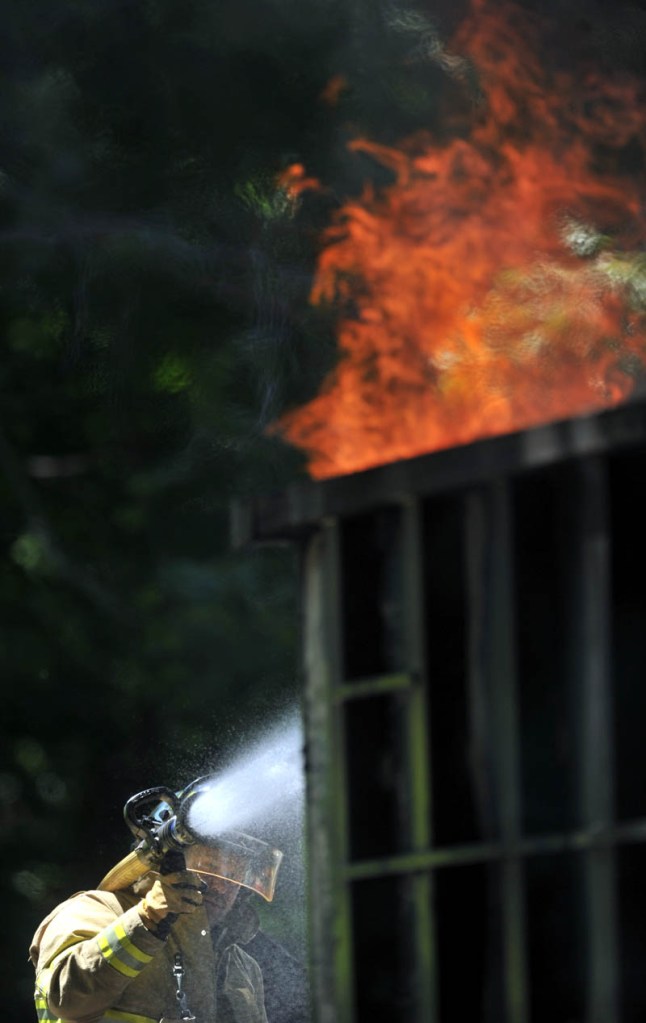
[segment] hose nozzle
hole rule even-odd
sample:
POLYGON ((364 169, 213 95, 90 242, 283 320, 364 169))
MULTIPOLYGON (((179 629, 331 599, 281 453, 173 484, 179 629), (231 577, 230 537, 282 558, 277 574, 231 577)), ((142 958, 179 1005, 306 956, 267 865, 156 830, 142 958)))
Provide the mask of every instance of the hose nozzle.
POLYGON ((243 833, 230 831, 216 836, 202 833, 189 822, 194 802, 209 791, 214 779, 204 776, 178 793, 164 787, 149 788, 131 797, 124 806, 124 819, 138 843, 133 851, 112 869, 99 885, 99 889, 113 891, 128 887, 150 869, 168 873, 185 867, 184 855, 192 846, 197 847, 191 854, 191 868, 199 874, 212 875, 255 891, 267 901, 272 901, 278 869, 283 854, 266 843, 243 833))
POLYGON ((113 891, 127 887, 150 869, 158 869, 164 873, 183 868, 183 851, 198 839, 186 824, 185 818, 192 800, 184 807, 183 802, 177 793, 166 787, 161 786, 144 790, 127 800, 123 812, 125 821, 138 843, 132 852, 117 864, 98 885, 99 889, 113 891))

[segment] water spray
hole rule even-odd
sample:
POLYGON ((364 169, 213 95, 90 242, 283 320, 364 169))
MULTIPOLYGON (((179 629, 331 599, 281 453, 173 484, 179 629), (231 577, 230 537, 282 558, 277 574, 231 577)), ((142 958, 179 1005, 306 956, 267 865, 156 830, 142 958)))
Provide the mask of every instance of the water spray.
POLYGON ((282 725, 219 774, 200 777, 180 792, 161 786, 146 789, 130 798, 124 806, 124 820, 137 842, 134 849, 105 876, 98 886, 100 890, 114 891, 128 887, 149 870, 158 870, 163 873, 184 868, 184 852, 195 844, 217 848, 221 855, 222 872, 216 875, 254 890, 267 901, 272 900, 282 853, 270 845, 239 830, 281 816, 280 811, 299 804, 303 787, 301 726, 293 721, 282 725))
POLYGON ((243 830, 261 828, 270 822, 288 830, 291 826, 290 818, 301 813, 304 790, 304 773, 302 757, 302 728, 298 718, 288 718, 244 751, 204 785, 186 807, 183 819, 185 828, 206 838, 234 829, 243 830))

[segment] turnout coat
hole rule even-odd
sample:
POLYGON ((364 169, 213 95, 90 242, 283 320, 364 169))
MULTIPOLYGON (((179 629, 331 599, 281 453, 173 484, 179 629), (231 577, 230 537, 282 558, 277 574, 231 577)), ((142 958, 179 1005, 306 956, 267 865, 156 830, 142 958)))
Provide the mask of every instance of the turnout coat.
POLYGON ((182 985, 188 1007, 198 1023, 267 1023, 262 974, 256 960, 241 947, 258 930, 254 911, 236 912, 236 905, 218 930, 211 931, 204 908, 178 919, 164 941, 145 928, 136 907, 141 895, 129 889, 115 892, 99 891, 79 892, 57 907, 39 926, 29 950, 36 973, 36 1011, 40 1023, 104 1023, 153 1023, 181 1019, 173 968, 176 954, 181 953, 183 970, 182 985))

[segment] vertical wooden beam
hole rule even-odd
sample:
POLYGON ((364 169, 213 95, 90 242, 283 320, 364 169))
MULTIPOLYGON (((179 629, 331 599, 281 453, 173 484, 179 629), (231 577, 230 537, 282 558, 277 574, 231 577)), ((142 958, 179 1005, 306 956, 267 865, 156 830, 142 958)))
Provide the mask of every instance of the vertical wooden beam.
POLYGON ((505 1023, 527 1023, 529 1017, 524 880, 523 862, 518 849, 521 827, 519 738, 515 647, 512 512, 508 485, 501 480, 471 494, 467 500, 467 545, 469 593, 470 659, 470 698, 476 714, 473 724, 475 748, 472 763, 492 775, 480 779, 481 816, 487 839, 499 838, 504 853, 500 866, 503 986, 505 1003, 505 1023))
MULTIPOLYGON (((614 821, 614 762, 610 670, 610 553, 606 467, 602 457, 592 457, 578 462, 576 525, 575 597, 574 664, 578 681, 578 703, 580 710, 579 774, 580 824, 587 830, 600 836, 611 831, 614 821)), ((586 1023, 617 1023, 619 1011, 615 848, 609 840, 607 844, 584 853, 584 895, 586 904, 588 945, 586 1023)))
MULTIPOLYGON (((432 794, 429 725, 429 696, 426 657, 424 582, 423 573, 424 557, 420 501, 409 497, 402 506, 404 638, 408 669, 411 676, 411 687, 407 694, 408 769, 411 805, 411 846, 413 851, 424 851, 432 845, 432 825, 431 804, 432 794)), ((415 984, 418 1023, 436 1023, 438 1016, 437 960, 433 906, 433 874, 429 871, 412 875, 415 932, 414 936, 416 973, 415 984)))
POLYGON ((304 630, 304 712, 306 736, 307 832, 309 869, 310 967, 314 1023, 352 1023, 354 1014, 351 926, 348 884, 341 875, 347 856, 345 778, 345 754, 342 731, 342 709, 335 703, 334 694, 341 681, 341 632, 338 571, 339 550, 337 521, 329 519, 309 541, 304 554, 303 577, 305 611, 304 630))

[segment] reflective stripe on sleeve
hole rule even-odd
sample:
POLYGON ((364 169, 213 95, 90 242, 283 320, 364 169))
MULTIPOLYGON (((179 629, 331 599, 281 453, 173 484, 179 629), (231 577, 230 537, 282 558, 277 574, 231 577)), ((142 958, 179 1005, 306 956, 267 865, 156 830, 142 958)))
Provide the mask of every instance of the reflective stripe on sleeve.
MULTIPOLYGON (((138 948, 127 935, 122 925, 117 922, 96 935, 101 954, 105 960, 122 974, 130 978, 135 977, 154 957, 138 948)), ((75 936, 60 947, 48 965, 39 972, 36 979, 35 1004, 38 1023, 62 1023, 58 1016, 53 1014, 48 1005, 48 997, 53 973, 60 961, 69 955, 73 946, 84 940, 75 936)), ((157 1023, 156 1019, 140 1014, 127 1012, 116 1009, 108 1009, 101 1018, 100 1023, 157 1023)))
POLYGON ((55 1023, 58 1018, 54 1016, 49 1008, 46 997, 37 989, 35 995, 35 1005, 36 1013, 39 1023, 55 1023))
POLYGON ((127 935, 122 925, 118 922, 107 927, 96 936, 102 956, 115 969, 126 977, 133 978, 152 960, 153 956, 144 952, 135 945, 127 935))
POLYGON ((36 997, 40 996, 45 999, 48 997, 51 978, 53 972, 51 968, 47 967, 37 973, 36 982, 36 997))

